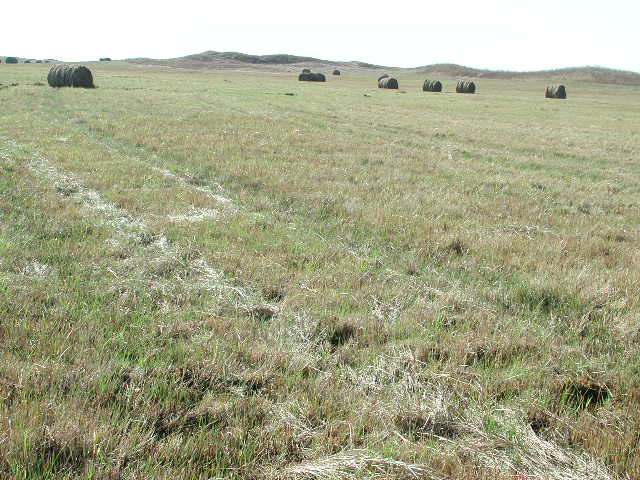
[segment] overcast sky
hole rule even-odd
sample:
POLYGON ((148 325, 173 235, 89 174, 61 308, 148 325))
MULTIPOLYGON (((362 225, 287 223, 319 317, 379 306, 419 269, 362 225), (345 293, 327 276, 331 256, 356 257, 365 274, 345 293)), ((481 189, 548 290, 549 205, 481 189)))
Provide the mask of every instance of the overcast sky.
POLYGON ((255 2, 232 0, 202 2, 190 0, 168 2, 140 0, 80 1, 68 0, 64 2, 7 0, 3 3, 0 30, 0 55, 80 61, 106 56, 116 59, 135 57, 170 58, 211 50, 263 54, 286 53, 332 60, 357 60, 389 66, 411 67, 437 63, 456 63, 472 67, 508 70, 533 70, 574 66, 595 65, 640 72, 640 0, 558 0, 554 1, 506 0, 457 0, 436 2, 319 0, 314 1, 266 0, 255 2))

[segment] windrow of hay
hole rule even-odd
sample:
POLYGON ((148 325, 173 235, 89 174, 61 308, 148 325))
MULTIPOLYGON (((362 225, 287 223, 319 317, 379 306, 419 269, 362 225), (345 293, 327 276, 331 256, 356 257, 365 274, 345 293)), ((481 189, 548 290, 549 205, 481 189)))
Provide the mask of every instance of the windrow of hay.
POLYGON ((53 87, 72 87, 95 88, 91 71, 87 67, 81 66, 57 65, 50 69, 47 79, 50 86, 53 87))
MULTIPOLYGON (((107 227, 112 235, 108 244, 113 248, 135 245, 138 250, 135 255, 127 255, 120 265, 112 265, 118 287, 125 287, 132 272, 149 271, 144 286, 150 290, 157 290, 170 297, 173 290, 198 292, 208 295, 213 304, 223 299, 246 309, 254 308, 253 294, 226 281, 223 273, 215 269, 203 258, 185 259, 185 253, 180 245, 172 243, 161 233, 152 232, 144 219, 134 217, 127 211, 103 198, 99 192, 87 188, 72 176, 55 168, 48 159, 37 153, 28 153, 31 157, 30 169, 53 184, 58 193, 79 203, 96 217, 97 224, 107 227), (161 270, 168 266, 177 269, 172 276, 168 277, 161 275, 161 270)), ((7 154, 19 153, 25 150, 20 145, 10 140, 1 138, 8 148, 7 154)))
POLYGON ((558 99, 566 99, 567 97, 566 93, 566 89, 564 85, 547 85, 545 92, 545 98, 558 99))
POLYGON ((429 467, 422 465, 417 465, 375 455, 365 450, 352 450, 316 460, 288 467, 274 478, 285 479, 327 480, 368 478, 373 479, 419 479, 439 480, 445 478, 433 472, 429 467))
POLYGON ((484 423, 492 426, 489 431, 486 425, 480 425, 478 421, 472 421, 464 425, 465 435, 459 443, 460 453, 469 455, 486 474, 501 475, 508 475, 514 478, 524 478, 558 480, 580 480, 584 479, 601 480, 612 480, 616 477, 599 461, 584 453, 574 451, 538 436, 529 425, 524 425, 518 421, 514 412, 505 409, 496 411, 494 416, 484 416, 484 423))
MULTIPOLYGON (((431 438, 440 442, 442 447, 440 460, 434 461, 436 465, 449 462, 453 465, 463 458, 473 464, 476 472, 482 474, 478 478, 523 478, 557 480, 613 480, 618 478, 605 467, 603 463, 582 452, 572 450, 540 437, 529 426, 517 421, 512 412, 502 410, 484 414, 477 412, 478 418, 459 419, 454 428, 458 434, 450 439, 432 433, 431 438)), ((365 478, 394 480, 405 479, 419 479, 438 480, 450 477, 440 473, 428 464, 414 464, 383 456, 367 450, 352 450, 291 465, 267 477, 279 480, 336 480, 365 478)))

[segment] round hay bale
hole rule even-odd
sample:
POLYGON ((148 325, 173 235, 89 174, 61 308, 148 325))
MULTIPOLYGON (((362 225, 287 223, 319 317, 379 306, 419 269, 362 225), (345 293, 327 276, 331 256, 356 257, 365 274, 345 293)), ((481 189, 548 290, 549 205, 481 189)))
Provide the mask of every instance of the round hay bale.
POLYGON ((303 69, 302 72, 303 74, 307 74, 311 73, 311 70, 307 68, 303 69))
POLYGON ((567 97, 566 93, 566 89, 564 85, 547 85, 545 92, 545 98, 560 99, 566 99, 567 97))
POLYGON ((50 70, 47 77, 48 84, 52 87, 59 87, 63 86, 62 83, 62 79, 60 71, 65 66, 61 65, 54 65, 50 70))
POLYGON ((62 82, 61 86, 71 86, 71 78, 73 71, 73 67, 69 66, 65 66, 62 70, 62 82))
POLYGON ((466 83, 466 89, 467 93, 471 94, 475 94, 476 90, 476 86, 474 82, 472 81, 470 81, 466 83))
POLYGON ((336 76, 340 76, 341 74, 341 72, 340 71, 336 69, 336 70, 333 71, 333 75, 336 76))
POLYGON ((378 87, 380 88, 387 89, 398 89, 399 87, 398 81, 394 78, 390 77, 386 76, 388 77, 381 78, 378 83, 378 87))
POLYGON ((301 73, 298 77, 299 81, 323 82, 327 81, 323 73, 301 73))
POLYGON ((18 64, 19 62, 17 58, 15 57, 6 57, 5 59, 5 63, 10 64, 18 64))
POLYGON ((58 87, 62 87, 66 86, 65 79, 65 74, 70 67, 63 65, 58 65, 55 67, 54 76, 54 85, 52 86, 58 87))
POLYGON ((87 67, 82 66, 72 67, 71 76, 71 87, 91 88, 95 88, 93 81, 93 77, 91 71, 87 67))
POLYGON ((55 87, 70 87, 95 88, 91 71, 87 67, 81 66, 55 65, 50 70, 47 79, 50 86, 55 87))
POLYGON ((423 91, 428 92, 442 92, 442 84, 441 82, 437 80, 433 80, 425 79, 424 83, 423 84, 423 91))
POLYGON ((476 86, 474 82, 472 81, 460 80, 462 81, 459 81, 456 87, 456 93, 473 94, 474 94, 476 90, 476 86))
POLYGON ((47 81, 50 87, 55 87, 54 82, 54 68, 56 67, 52 67, 49 71, 48 75, 47 76, 47 81))

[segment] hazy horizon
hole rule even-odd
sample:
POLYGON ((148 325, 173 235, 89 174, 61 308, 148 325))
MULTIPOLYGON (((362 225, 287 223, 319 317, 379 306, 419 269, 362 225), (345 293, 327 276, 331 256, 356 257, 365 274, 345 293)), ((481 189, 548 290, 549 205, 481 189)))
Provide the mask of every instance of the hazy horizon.
POLYGON ((590 66, 640 72, 640 59, 633 51, 638 39, 635 22, 640 16, 640 5, 630 1, 613 1, 603 7, 601 2, 568 0, 551 8, 540 7, 539 3, 490 0, 482 3, 467 1, 456 2, 455 7, 400 1, 393 8, 379 9, 369 3, 328 0, 321 5, 304 5, 288 0, 260 4, 238 1, 230 5, 213 5, 187 0, 178 6, 166 7, 144 1, 135 3, 115 0, 107 7, 90 9, 78 0, 71 0, 63 7, 51 4, 39 5, 35 17, 29 4, 8 4, 4 10, 5 22, 0 33, 1 55, 29 58, 53 58, 69 61, 86 61, 106 57, 117 59, 144 57, 161 59, 180 57, 212 50, 221 52, 232 51, 258 55, 283 53, 336 61, 358 61, 391 67, 410 68, 441 63, 452 63, 480 69, 516 71, 531 71, 590 66))

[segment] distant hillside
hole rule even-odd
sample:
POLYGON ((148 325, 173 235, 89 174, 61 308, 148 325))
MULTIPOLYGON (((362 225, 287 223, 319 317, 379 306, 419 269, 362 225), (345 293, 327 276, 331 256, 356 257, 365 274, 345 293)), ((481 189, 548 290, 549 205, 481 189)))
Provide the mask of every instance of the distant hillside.
POLYGON ((346 71, 364 69, 391 69, 391 68, 355 61, 349 62, 331 61, 308 57, 285 54, 263 55, 252 55, 236 52, 223 52, 207 51, 202 53, 169 59, 156 59, 142 58, 126 59, 129 63, 166 66, 184 68, 237 69, 271 71, 278 72, 297 71, 303 68, 319 69, 326 68, 341 68, 346 71))
POLYGON ((306 62, 336 65, 355 65, 364 68, 385 68, 383 67, 361 62, 333 62, 310 57, 305 57, 286 54, 260 55, 252 55, 235 52, 222 52, 208 51, 200 54, 190 55, 182 58, 186 60, 191 60, 203 62, 230 61, 235 61, 243 63, 271 65, 281 65, 296 64, 306 62))
POLYGON ((409 71, 431 75, 438 74, 453 77, 466 77, 500 79, 547 79, 552 78, 560 80, 586 80, 601 83, 607 83, 631 85, 640 85, 640 74, 633 72, 590 66, 525 72, 499 71, 470 68, 454 64, 437 64, 409 69, 409 71))
POLYGON ((225 52, 207 51, 202 53, 169 59, 156 59, 142 58, 126 59, 128 63, 197 69, 216 69, 255 70, 277 72, 291 72, 306 68, 318 70, 333 68, 338 68, 347 72, 360 72, 374 70, 378 71, 383 70, 399 72, 421 73, 427 75, 441 75, 445 77, 465 77, 499 79, 533 79, 584 80, 602 83, 633 85, 640 85, 640 74, 631 72, 591 66, 539 71, 524 72, 502 71, 471 68, 455 64, 437 64, 412 68, 405 68, 382 66, 358 61, 342 62, 285 54, 263 55, 252 55, 236 52, 225 52))

